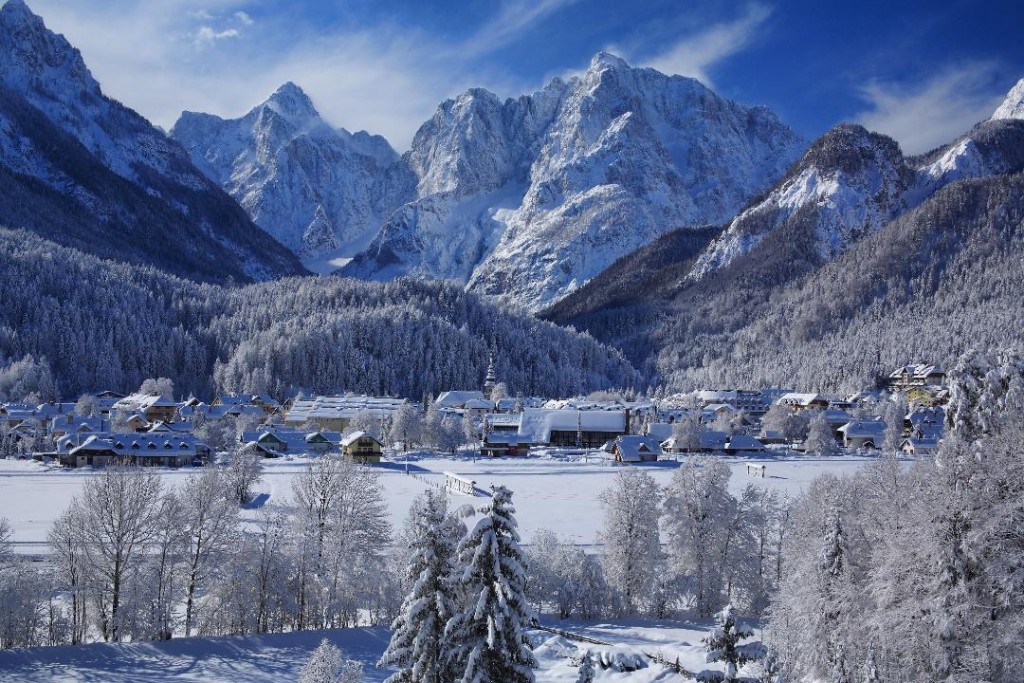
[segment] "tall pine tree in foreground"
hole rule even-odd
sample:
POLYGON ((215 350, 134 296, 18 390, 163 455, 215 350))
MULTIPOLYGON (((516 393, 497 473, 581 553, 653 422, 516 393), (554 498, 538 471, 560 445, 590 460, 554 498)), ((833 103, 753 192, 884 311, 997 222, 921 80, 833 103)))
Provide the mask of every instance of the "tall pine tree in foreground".
POLYGON ((457 585, 465 599, 464 607, 449 622, 445 632, 448 655, 455 668, 457 679, 463 683, 532 683, 535 679, 532 669, 537 666, 526 632, 531 622, 531 615, 524 593, 526 572, 524 556, 519 546, 519 538, 510 491, 502 486, 493 486, 491 502, 478 510, 484 516, 458 546, 464 568, 457 585))
POLYGON ((413 586, 392 626, 393 634, 389 645, 377 666, 399 666, 399 671, 387 679, 387 683, 444 683, 452 678, 442 653, 445 625, 455 612, 452 594, 452 583, 455 569, 456 545, 445 527, 449 524, 447 495, 443 492, 428 490, 416 504, 418 510, 411 531, 411 555, 406 572, 413 586))

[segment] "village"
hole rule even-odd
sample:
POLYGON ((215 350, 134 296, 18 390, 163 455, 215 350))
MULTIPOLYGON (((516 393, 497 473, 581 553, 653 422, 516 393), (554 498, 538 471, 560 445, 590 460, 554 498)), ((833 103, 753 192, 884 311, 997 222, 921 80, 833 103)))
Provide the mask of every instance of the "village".
POLYGON ((603 393, 568 400, 510 396, 491 365, 481 389, 447 391, 418 404, 402 398, 353 395, 294 397, 282 402, 265 395, 218 395, 208 403, 193 397, 177 401, 153 389, 128 395, 107 391, 81 397, 76 403, 0 403, 0 455, 77 468, 102 466, 115 462, 174 468, 209 465, 225 452, 252 451, 265 458, 338 454, 356 463, 373 464, 419 449, 476 457, 523 457, 549 451, 604 457, 617 463, 642 463, 696 454, 712 454, 753 458, 771 451, 823 455, 896 449, 909 457, 933 455, 942 437, 947 390, 943 371, 935 365, 913 364, 893 370, 882 388, 841 397, 779 389, 749 390, 703 390, 654 398, 603 393))

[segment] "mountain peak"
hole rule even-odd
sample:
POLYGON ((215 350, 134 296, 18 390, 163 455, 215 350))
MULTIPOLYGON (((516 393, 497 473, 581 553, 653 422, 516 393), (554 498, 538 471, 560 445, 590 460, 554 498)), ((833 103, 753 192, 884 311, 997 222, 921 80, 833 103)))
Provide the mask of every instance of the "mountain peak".
POLYGON ((3 6, 0 11, 5 17, 12 17, 33 18, 38 19, 37 15, 34 14, 23 0, 8 0, 3 6))
POLYGON ((604 51, 600 51, 592 58, 589 69, 592 71, 608 69, 628 69, 632 67, 623 59, 611 53, 604 51))
POLYGON ((1002 119, 1024 119, 1024 78, 1022 78, 1009 92, 1003 103, 999 106, 991 117, 993 120, 1002 119))
POLYGON ((270 96, 263 106, 269 107, 283 116, 290 118, 318 118, 319 114, 307 94, 295 83, 288 81, 270 96))

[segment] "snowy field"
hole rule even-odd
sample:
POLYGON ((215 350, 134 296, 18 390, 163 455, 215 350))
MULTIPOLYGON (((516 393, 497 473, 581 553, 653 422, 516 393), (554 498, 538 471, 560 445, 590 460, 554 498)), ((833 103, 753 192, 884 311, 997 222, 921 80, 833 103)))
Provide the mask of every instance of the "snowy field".
MULTIPOLYGON (((324 636, 337 645, 346 657, 363 662, 366 683, 383 681, 391 672, 373 666, 387 645, 390 632, 380 628, 359 628, 317 632, 302 632, 261 636, 176 639, 164 642, 125 644, 98 644, 0 652, 0 683, 50 682, 61 683, 279 683, 298 680, 299 671, 324 636)), ((572 660, 588 648, 597 657, 603 652, 639 658, 648 664, 636 672, 597 671, 596 681, 620 681, 632 683, 671 682, 687 680, 665 667, 645 659, 645 653, 676 661, 691 672, 711 667, 703 663, 705 650, 700 642, 709 625, 699 624, 631 622, 627 623, 571 626, 556 622, 551 625, 613 645, 608 646, 581 643, 548 633, 534 632, 535 652, 541 667, 536 671, 538 683, 574 683, 579 672, 572 660)))
MULTIPOLYGON (((502 484, 512 489, 523 540, 528 543, 538 529, 547 528, 567 539, 588 546, 594 543, 604 515, 598 495, 609 487, 620 468, 602 456, 561 456, 556 452, 526 458, 475 459, 467 456, 443 457, 429 452, 409 455, 407 476, 405 459, 383 462, 378 469, 394 527, 403 525, 411 500, 430 485, 443 486, 446 471, 474 480, 482 494, 492 484, 502 484)), ((28 554, 46 553, 46 535, 53 521, 68 505, 87 478, 96 475, 92 470, 67 470, 29 461, 0 460, 0 517, 8 518, 13 528, 16 551, 28 554)), ((732 469, 731 487, 735 493, 751 482, 795 496, 823 472, 854 473, 868 458, 853 456, 822 458, 791 455, 764 457, 756 460, 726 458, 732 469), (765 479, 747 475, 748 461, 766 465, 765 479)), ((263 480, 256 485, 258 505, 289 504, 292 480, 306 466, 308 459, 298 457, 267 461, 263 480)), ((661 485, 667 484, 680 463, 671 460, 643 465, 661 485)), ((186 485, 195 469, 169 470, 160 471, 166 486, 186 485)), ((456 494, 456 502, 479 503, 483 500, 456 494)))

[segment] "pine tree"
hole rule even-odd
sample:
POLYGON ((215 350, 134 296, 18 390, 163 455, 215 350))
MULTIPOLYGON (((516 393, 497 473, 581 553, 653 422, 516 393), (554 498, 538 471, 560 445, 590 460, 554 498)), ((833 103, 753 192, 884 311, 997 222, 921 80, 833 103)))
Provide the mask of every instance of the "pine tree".
POLYGON ((706 661, 710 663, 723 662, 725 669, 722 683, 734 683, 739 680, 738 675, 738 667, 748 662, 758 658, 758 652, 748 646, 739 645, 740 641, 753 636, 753 631, 746 627, 737 625, 733 612, 733 608, 730 603, 720 612, 716 616, 716 627, 711 634, 703 639, 708 650, 706 661))
POLYGON ((593 658, 591 653, 588 649, 583 655, 580 662, 577 683, 593 683, 595 674, 593 663, 593 658))
POLYGON ((532 683, 535 679, 532 669, 537 666, 526 632, 532 619, 525 595, 525 558, 519 546, 519 538, 510 491, 502 486, 493 486, 490 504, 479 509, 483 517, 458 546, 464 569, 456 584, 466 599, 463 609, 450 620, 445 632, 448 656, 457 672, 457 679, 463 683, 532 683))
POLYGON ((444 683, 452 678, 442 655, 443 636, 446 624, 455 612, 451 586, 456 548, 445 529, 448 522, 448 498, 443 492, 428 490, 417 504, 419 514, 413 526, 411 537, 412 553, 405 573, 414 586, 403 602, 400 613, 392 625, 393 634, 389 645, 377 666, 399 666, 400 670, 387 679, 387 683, 444 683))

